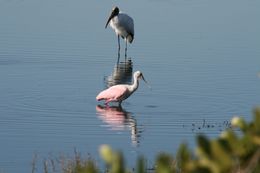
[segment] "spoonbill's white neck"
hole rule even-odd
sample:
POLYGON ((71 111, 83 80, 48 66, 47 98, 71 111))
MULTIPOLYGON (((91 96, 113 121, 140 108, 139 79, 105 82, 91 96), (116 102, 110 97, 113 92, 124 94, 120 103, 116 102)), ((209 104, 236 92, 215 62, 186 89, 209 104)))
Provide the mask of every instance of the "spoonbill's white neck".
POLYGON ((129 89, 131 91, 129 92, 133 92, 138 88, 139 84, 139 77, 140 73, 139 75, 140 72, 138 71, 134 73, 133 78, 134 76, 134 80, 132 84, 132 86, 131 84, 129 89))
POLYGON ((139 81, 137 76, 134 76, 134 80, 132 86, 135 91, 137 89, 139 85, 139 81))

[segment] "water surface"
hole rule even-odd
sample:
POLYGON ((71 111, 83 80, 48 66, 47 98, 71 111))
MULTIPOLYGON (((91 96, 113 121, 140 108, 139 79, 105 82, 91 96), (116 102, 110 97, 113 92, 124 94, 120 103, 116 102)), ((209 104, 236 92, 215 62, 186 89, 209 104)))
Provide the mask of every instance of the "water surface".
MULTIPOLYGON (((160 1, 124 1, 116 2, 119 7, 134 18, 136 35, 133 44, 129 45, 126 61, 122 47, 118 65, 117 38, 112 30, 103 28, 115 1, 100 2, 94 1, 66 1, 2 0, 0 4, 0 149, 0 171, 9 173, 30 172, 34 153, 45 159, 50 154, 58 156, 62 153, 72 155, 75 148, 84 154, 89 153, 98 159, 98 145, 107 144, 124 152, 130 166, 136 163, 134 159, 140 154, 147 156, 149 165, 158 151, 166 151, 174 154, 179 144, 186 141, 191 148, 195 146, 194 136, 198 133, 204 133, 210 137, 215 137, 223 130, 230 127, 229 120, 235 115, 241 115, 250 121, 252 108, 260 103, 260 80, 258 76, 260 69, 260 25, 258 21, 260 4, 258 0, 246 1, 242 0, 216 1, 195 0, 185 1, 178 0, 160 1), (95 100, 96 95, 107 87, 122 82, 131 83, 131 73, 140 69, 152 87, 151 91, 142 81, 136 93, 123 103, 121 108, 114 105, 110 108, 103 107, 103 103, 95 100)), ((125 47, 122 40, 121 46, 125 47)))

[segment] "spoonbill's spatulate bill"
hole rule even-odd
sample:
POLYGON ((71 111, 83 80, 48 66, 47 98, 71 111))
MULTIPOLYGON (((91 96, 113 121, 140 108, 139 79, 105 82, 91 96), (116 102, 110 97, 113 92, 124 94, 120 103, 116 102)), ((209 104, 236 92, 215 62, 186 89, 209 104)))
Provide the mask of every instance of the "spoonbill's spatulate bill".
POLYGON ((99 93, 96 98, 98 101, 102 100, 106 100, 105 101, 106 106, 109 102, 118 102, 120 106, 121 104, 121 102, 126 99, 133 93, 136 91, 139 85, 139 79, 141 79, 145 81, 146 82, 141 72, 140 71, 136 71, 133 76, 134 80, 132 84, 131 85, 125 84, 123 84, 115 85, 99 93))
POLYGON ((115 30, 117 37, 118 35, 118 48, 120 52, 120 36, 124 39, 125 39, 126 44, 125 51, 126 54, 127 48, 127 42, 131 44, 134 38, 134 22, 132 18, 128 15, 124 13, 120 12, 118 7, 114 7, 109 17, 105 26, 106 29, 108 24, 110 24, 111 28, 115 30))

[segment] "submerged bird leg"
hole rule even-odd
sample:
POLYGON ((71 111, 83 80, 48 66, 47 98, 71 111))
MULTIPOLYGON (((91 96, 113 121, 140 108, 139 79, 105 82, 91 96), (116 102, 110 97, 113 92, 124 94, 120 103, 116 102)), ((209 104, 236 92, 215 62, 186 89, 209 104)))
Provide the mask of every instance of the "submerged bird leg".
POLYGON ((109 106, 108 102, 109 103, 108 101, 104 101, 106 102, 104 103, 107 108, 109 106))
POLYGON ((118 103, 118 107, 121 108, 122 106, 121 105, 122 101, 119 101, 118 103))
POLYGON ((118 108, 122 110, 123 109, 121 105, 122 102, 121 101, 118 105, 118 108))
POLYGON ((105 106, 108 107, 109 107, 109 102, 111 102, 111 99, 107 99, 106 101, 105 99, 105 106))

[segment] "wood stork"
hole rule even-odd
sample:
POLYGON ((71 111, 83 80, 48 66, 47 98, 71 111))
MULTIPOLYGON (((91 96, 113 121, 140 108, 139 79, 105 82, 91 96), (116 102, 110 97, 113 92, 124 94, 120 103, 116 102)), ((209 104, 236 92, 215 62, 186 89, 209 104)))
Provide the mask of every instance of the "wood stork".
POLYGON ((124 13, 120 12, 118 7, 114 7, 109 17, 105 26, 106 29, 107 27, 107 25, 110 24, 110 26, 115 32, 118 37, 118 54, 120 54, 120 36, 124 39, 126 43, 125 50, 125 55, 126 57, 127 47, 127 42, 132 43, 132 42, 134 38, 134 22, 132 18, 128 15, 124 13))

